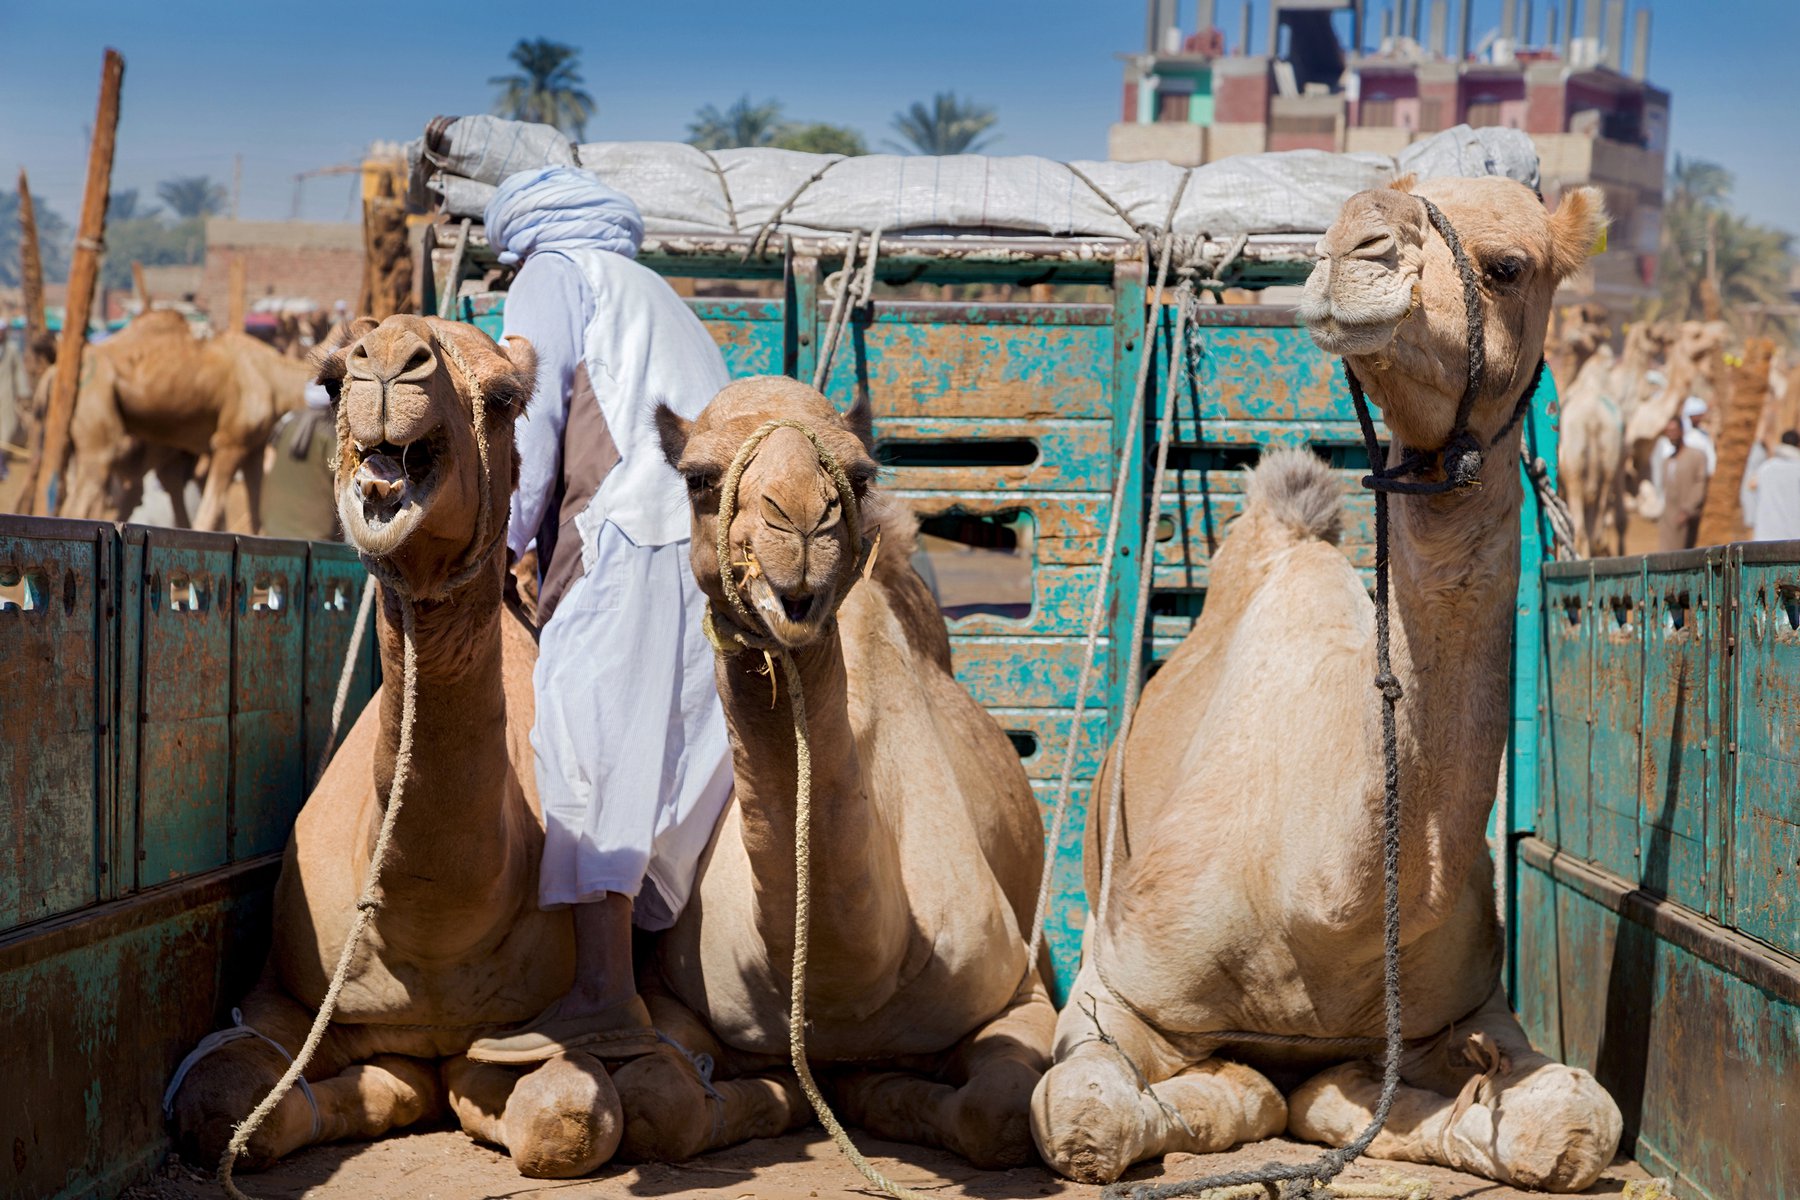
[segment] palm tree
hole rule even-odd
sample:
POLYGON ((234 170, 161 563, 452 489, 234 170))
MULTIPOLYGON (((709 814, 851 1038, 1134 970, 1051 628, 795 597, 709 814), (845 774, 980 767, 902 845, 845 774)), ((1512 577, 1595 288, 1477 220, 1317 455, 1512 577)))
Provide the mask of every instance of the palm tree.
POLYGON ((697 112, 695 120, 689 125, 690 143, 704 151, 773 145, 784 127, 781 118, 782 104, 773 98, 756 105, 746 93, 722 113, 713 105, 706 105, 697 112))
POLYGON ((152 219, 160 215, 160 208, 139 208, 140 194, 139 189, 132 188, 110 192, 108 197, 107 218, 109 222, 117 222, 152 219))
POLYGON ((1783 232, 1759 226, 1730 210, 1729 201, 1734 182, 1730 172, 1714 163, 1678 156, 1670 177, 1668 198, 1664 207, 1662 244, 1659 262, 1659 294, 1651 315, 1677 320, 1709 318, 1709 299, 1717 304, 1719 312, 1741 333, 1754 324, 1753 317, 1786 304, 1787 283, 1792 266, 1792 238, 1783 232))
POLYGON ((959 100, 953 91, 936 94, 930 107, 917 101, 909 109, 894 116, 892 125, 906 143, 895 147, 902 151, 930 155, 953 155, 975 153, 992 144, 993 139, 980 136, 998 120, 993 110, 969 100, 959 100))
MULTIPOLYGON (((65 279, 68 266, 69 228, 65 220, 40 197, 34 196, 34 214, 39 237, 41 258, 45 279, 53 283, 65 279)), ((17 288, 21 283, 22 266, 21 259, 20 195, 15 191, 0 191, 0 286, 17 288)))
POLYGON ((851 127, 819 122, 784 125, 771 144, 779 148, 821 154, 837 154, 847 156, 860 156, 868 153, 867 145, 861 133, 851 127))
POLYGON ((224 208, 227 189, 206 176, 188 176, 165 181, 158 186, 157 195, 173 212, 178 219, 184 220, 216 214, 224 208))
POLYGON ((584 81, 579 71, 578 48, 542 38, 519 40, 508 55, 521 73, 492 77, 489 83, 502 89, 493 109, 497 115, 517 120, 537 122, 553 126, 577 141, 584 140, 586 121, 594 114, 595 104, 591 95, 582 88, 584 81))

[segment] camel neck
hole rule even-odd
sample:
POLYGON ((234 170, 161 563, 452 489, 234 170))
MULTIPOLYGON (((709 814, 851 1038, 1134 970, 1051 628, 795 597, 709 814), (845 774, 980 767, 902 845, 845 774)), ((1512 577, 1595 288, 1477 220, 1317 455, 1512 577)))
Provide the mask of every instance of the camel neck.
POLYGON ((1400 771, 1409 855, 1424 855, 1407 866, 1409 902, 1423 901, 1428 911, 1447 917, 1478 857, 1487 854, 1486 826, 1495 797, 1510 712, 1511 652, 1518 573, 1521 487, 1518 475, 1518 436, 1515 432, 1485 454, 1479 490, 1439 497, 1393 497, 1390 501, 1392 666, 1405 692, 1398 709, 1400 771))
MULTIPOLYGON (((506 810, 511 792, 501 648, 501 569, 497 563, 441 601, 421 604, 415 609, 416 695, 410 762, 383 881, 383 933, 390 941, 477 937, 486 929, 481 914, 490 894, 507 885, 511 863, 506 810), (455 919, 460 912, 471 916, 465 924, 455 919)), ((369 815, 363 853, 369 852, 389 796, 400 746, 404 688, 403 601, 383 585, 378 630, 383 673, 379 734, 373 766, 374 807, 369 815)))
MULTIPOLYGON (((869 799, 850 717, 844 657, 837 630, 813 645, 792 653, 802 681, 812 772, 810 837, 812 966, 807 990, 815 999, 864 999, 885 979, 890 987, 909 935, 895 833, 869 799)), ((780 692, 774 699, 761 652, 745 651, 718 660, 718 683, 732 739, 736 797, 754 881, 754 920, 774 966, 791 962, 795 903, 796 740, 788 686, 779 660, 772 667, 780 692)))

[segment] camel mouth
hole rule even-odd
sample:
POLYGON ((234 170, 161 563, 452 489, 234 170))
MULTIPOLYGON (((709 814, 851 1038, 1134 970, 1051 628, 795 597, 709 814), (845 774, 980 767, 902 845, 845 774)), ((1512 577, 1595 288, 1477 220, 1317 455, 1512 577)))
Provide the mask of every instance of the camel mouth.
POLYGON ((1351 355, 1370 355, 1385 349, 1394 339, 1398 323, 1392 320, 1346 321, 1332 314, 1306 320, 1308 330, 1315 344, 1326 354, 1341 357, 1351 355))
POLYGON ((792 649, 813 642, 822 633, 828 617, 826 594, 816 591, 806 595, 792 595, 777 591, 761 576, 749 580, 748 600, 775 640, 792 649))
POLYGON ((448 436, 442 429, 407 443, 382 442, 371 446, 352 445, 355 467, 338 497, 339 517, 348 538, 364 552, 379 556, 391 553, 419 526, 442 479, 442 466, 448 447, 448 436))

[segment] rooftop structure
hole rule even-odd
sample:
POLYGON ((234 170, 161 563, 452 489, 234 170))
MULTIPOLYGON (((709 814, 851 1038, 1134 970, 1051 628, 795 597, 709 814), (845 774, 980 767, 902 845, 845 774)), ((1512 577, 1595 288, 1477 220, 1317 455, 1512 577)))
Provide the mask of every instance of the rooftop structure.
POLYGON ((1192 27, 1179 24, 1180 0, 1148 0, 1144 49, 1124 57, 1123 113, 1109 134, 1109 157, 1118 160, 1160 159, 1194 166, 1238 154, 1298 149, 1395 154, 1411 141, 1458 124, 1506 126, 1528 132, 1539 150, 1544 195, 1551 203, 1564 187, 1592 184, 1603 188, 1614 220, 1607 251, 1565 289, 1572 298, 1595 299, 1625 311, 1654 287, 1669 123, 1669 94, 1646 81, 1651 13, 1644 3, 1632 15, 1627 46, 1627 0, 1585 0, 1534 5, 1532 0, 1503 0, 1497 27, 1476 27, 1472 0, 1194 0, 1192 27))

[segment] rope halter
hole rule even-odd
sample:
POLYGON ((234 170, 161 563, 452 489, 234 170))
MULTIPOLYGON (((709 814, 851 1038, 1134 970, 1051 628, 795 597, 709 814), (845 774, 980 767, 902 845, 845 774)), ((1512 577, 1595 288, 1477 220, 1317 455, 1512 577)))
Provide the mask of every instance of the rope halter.
POLYGON ((730 463, 721 484, 715 549, 722 590, 732 611, 731 618, 722 618, 709 603, 706 619, 707 634, 718 653, 725 654, 741 649, 759 649, 766 653, 784 649, 766 632, 766 625, 746 606, 731 554, 730 531, 737 512, 739 487, 743 473, 767 437, 781 427, 797 430, 811 442, 819 465, 825 469, 837 489, 851 547, 856 555, 856 570, 845 572, 832 601, 829 616, 834 616, 855 583, 866 573, 875 545, 863 543, 860 502, 845 470, 812 428, 797 419, 781 418, 765 422, 746 439, 730 463))
POLYGON ((1347 357, 1342 360, 1346 382, 1351 393, 1369 457, 1371 473, 1362 480, 1364 486, 1374 491, 1433 496, 1479 488, 1485 450, 1494 448, 1518 424, 1546 366, 1542 358, 1515 403, 1508 420, 1484 445, 1469 429, 1474 407, 1485 383, 1486 354, 1481 294, 1474 268, 1453 225, 1437 205, 1425 197, 1415 196, 1424 206, 1429 222, 1449 248, 1461 281, 1465 309, 1467 374, 1452 428, 1444 443, 1433 451, 1409 451, 1393 467, 1385 467, 1364 390, 1347 357), (1435 465, 1442 467, 1444 479, 1438 481, 1408 480, 1408 476, 1418 476, 1435 465))

